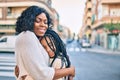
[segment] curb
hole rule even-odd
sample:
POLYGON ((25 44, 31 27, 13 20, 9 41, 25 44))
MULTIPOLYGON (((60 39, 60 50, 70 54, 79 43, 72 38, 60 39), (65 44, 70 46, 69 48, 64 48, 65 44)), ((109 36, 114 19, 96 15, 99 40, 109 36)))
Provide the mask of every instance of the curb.
POLYGON ((113 51, 101 49, 96 49, 92 48, 94 49, 87 49, 87 51, 92 52, 100 53, 109 54, 120 54, 120 51, 113 51))

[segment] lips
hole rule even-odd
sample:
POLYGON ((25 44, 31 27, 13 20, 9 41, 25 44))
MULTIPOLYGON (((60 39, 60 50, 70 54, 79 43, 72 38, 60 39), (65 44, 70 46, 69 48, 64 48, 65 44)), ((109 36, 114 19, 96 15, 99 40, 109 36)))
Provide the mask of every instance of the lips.
POLYGON ((41 33, 45 33, 46 30, 39 30, 41 33))
POLYGON ((46 32, 46 29, 38 29, 39 32, 44 33, 46 32))

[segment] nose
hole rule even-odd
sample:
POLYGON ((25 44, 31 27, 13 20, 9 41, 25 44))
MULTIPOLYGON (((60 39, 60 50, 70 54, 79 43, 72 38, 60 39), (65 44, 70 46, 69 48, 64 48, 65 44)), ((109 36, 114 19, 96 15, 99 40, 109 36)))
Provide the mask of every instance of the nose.
POLYGON ((41 21, 40 24, 41 27, 46 27, 48 25, 44 23, 46 22, 41 21))

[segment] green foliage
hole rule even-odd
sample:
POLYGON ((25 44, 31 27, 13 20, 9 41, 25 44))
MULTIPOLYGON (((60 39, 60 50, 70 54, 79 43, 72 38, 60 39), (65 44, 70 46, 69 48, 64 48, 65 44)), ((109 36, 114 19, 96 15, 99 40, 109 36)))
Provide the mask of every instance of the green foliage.
POLYGON ((117 24, 106 24, 105 23, 104 28, 110 31, 116 30, 120 30, 120 23, 115 23, 117 24))

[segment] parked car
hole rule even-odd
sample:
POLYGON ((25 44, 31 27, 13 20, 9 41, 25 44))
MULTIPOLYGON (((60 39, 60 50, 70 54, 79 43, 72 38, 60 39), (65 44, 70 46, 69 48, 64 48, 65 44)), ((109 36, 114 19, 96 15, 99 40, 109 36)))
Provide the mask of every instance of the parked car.
POLYGON ((15 41, 17 37, 18 36, 14 35, 12 36, 2 36, 0 39, 0 52, 14 52, 15 46, 15 41))
POLYGON ((91 46, 90 42, 88 41, 90 40, 84 39, 83 39, 81 43, 81 47, 86 48, 90 48, 91 46))

